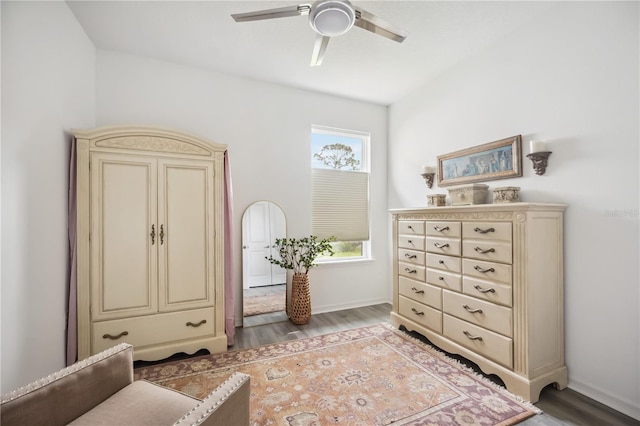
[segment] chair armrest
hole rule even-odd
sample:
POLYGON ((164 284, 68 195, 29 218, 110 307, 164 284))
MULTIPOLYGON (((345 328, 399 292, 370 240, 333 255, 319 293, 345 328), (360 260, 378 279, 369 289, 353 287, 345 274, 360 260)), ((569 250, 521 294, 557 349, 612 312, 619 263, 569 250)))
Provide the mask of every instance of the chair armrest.
POLYGON ((50 426, 65 425, 90 410, 133 381, 133 346, 123 343, 87 358, 37 381, 2 396, 0 410, 0 422, 3 426, 22 425, 46 425, 50 426))
POLYGON ((235 372, 224 382, 214 390, 204 399, 175 423, 174 426, 193 425, 219 425, 248 426, 250 419, 250 376, 243 373, 235 372))

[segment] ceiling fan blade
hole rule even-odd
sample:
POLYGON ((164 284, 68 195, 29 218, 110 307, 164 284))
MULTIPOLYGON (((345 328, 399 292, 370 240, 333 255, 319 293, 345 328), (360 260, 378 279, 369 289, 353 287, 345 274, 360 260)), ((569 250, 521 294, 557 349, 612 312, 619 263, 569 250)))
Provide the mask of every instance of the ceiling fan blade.
POLYGON ((318 34, 316 37, 312 58, 310 66, 317 66, 321 65, 324 55, 330 39, 330 37, 318 34))
POLYGON ((304 15, 308 15, 311 9, 311 5, 307 4, 303 4, 301 5, 270 9, 252 12, 236 14, 231 15, 236 22, 241 22, 261 20, 304 15))
POLYGON ((354 7, 356 14, 356 19, 354 25, 379 35, 401 43, 407 38, 408 32, 394 26, 382 19, 358 7, 354 7))

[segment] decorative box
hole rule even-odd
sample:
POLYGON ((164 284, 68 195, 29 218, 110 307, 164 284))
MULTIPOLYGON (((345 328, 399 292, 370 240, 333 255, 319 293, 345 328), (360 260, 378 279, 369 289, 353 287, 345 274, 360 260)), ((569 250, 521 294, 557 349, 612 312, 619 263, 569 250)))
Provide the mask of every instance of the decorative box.
POLYGON ((435 194, 431 195, 427 195, 427 205, 428 207, 432 207, 445 206, 446 204, 446 194, 435 194))
POLYGON ((458 205, 467 205, 484 204, 487 202, 488 190, 488 185, 482 184, 472 184, 468 185, 465 185, 454 187, 448 189, 451 200, 451 205, 455 206, 458 205))
POLYGON ((493 203, 508 203, 519 202, 519 195, 520 187, 502 187, 493 189, 493 203))

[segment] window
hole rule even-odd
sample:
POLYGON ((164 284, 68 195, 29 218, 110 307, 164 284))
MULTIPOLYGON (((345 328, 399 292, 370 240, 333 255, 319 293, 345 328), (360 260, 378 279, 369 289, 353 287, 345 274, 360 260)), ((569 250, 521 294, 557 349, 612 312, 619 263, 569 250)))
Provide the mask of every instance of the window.
POLYGON ((320 257, 319 261, 369 258, 369 133, 340 130, 317 126, 312 126, 311 145, 312 187, 312 233, 321 238, 335 236, 337 241, 332 243, 335 253, 334 257, 320 257))

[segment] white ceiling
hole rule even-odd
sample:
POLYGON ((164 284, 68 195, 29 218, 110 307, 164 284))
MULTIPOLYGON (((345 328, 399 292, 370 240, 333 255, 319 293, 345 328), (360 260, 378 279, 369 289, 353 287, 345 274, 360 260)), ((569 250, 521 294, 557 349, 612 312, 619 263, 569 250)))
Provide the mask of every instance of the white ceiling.
POLYGON ((306 2, 261 0, 237 0, 233 1, 66 1, 96 48, 136 54, 230 74, 387 105, 442 73, 455 64, 477 53, 494 41, 518 29, 524 23, 552 6, 554 2, 486 1, 352 1, 356 5, 409 32, 407 40, 401 44, 354 26, 347 34, 331 39, 322 66, 309 67, 315 36, 306 16, 238 23, 231 18, 230 14, 301 4, 306 2))

